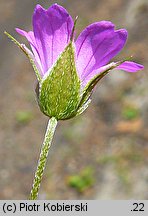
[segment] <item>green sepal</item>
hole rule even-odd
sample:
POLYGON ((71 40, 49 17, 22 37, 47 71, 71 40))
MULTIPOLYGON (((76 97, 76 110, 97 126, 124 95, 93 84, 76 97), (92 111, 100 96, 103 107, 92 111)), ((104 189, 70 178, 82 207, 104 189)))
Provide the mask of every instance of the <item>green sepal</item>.
POLYGON ((91 99, 89 99, 80 107, 79 107, 76 113, 76 117, 77 116, 83 113, 88 107, 91 102, 91 99))
POLYGON ((99 81, 100 80, 106 75, 113 69, 115 68, 125 61, 127 60, 122 60, 124 61, 120 61, 115 63, 114 62, 108 65, 108 68, 104 71, 103 71, 92 78, 88 83, 83 90, 82 97, 80 103, 78 107, 78 112, 80 108, 81 111, 81 107, 85 106, 83 107, 86 108, 82 110, 84 111, 87 107, 88 107, 87 102, 90 101, 90 97, 95 86, 99 81))
POLYGON ((38 100, 41 111, 46 115, 50 117, 55 117, 57 120, 68 119, 75 116, 76 115, 76 111, 80 102, 80 80, 77 73, 75 65, 75 57, 74 48, 72 42, 70 42, 63 52, 59 57, 57 61, 53 67, 45 76, 42 81, 39 87, 39 93, 38 100))
POLYGON ((34 70, 36 75, 39 82, 41 82, 41 77, 37 67, 35 63, 35 58, 32 57, 30 53, 31 53, 31 50, 29 54, 29 49, 27 52, 27 48, 24 46, 26 45, 21 44, 11 35, 7 32, 5 30, 4 35, 5 33, 10 40, 11 38, 11 41, 15 43, 25 54, 28 58, 34 70))

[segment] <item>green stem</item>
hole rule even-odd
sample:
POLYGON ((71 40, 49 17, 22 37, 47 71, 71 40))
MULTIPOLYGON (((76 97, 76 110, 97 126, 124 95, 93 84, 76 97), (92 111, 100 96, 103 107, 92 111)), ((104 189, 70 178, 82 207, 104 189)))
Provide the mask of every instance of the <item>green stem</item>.
POLYGON ((55 129, 56 129, 57 121, 53 116, 49 121, 48 124, 45 136, 44 141, 42 146, 40 155, 37 168, 34 179, 32 188, 29 199, 32 200, 36 200, 38 196, 38 192, 40 187, 40 185, 42 178, 46 163, 48 155, 49 150, 50 148, 54 133, 55 129))

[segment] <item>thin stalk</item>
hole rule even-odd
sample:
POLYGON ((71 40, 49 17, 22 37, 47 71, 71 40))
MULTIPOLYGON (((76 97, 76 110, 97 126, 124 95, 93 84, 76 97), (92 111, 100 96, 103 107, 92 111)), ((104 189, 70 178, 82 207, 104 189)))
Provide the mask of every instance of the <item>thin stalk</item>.
POLYGON ((57 123, 57 120, 53 117, 49 120, 47 128, 45 135, 44 142, 43 142, 40 155, 37 168, 34 179, 32 188, 29 199, 32 200, 36 200, 38 196, 38 193, 40 186, 42 178, 46 163, 48 155, 48 154, 51 144, 56 127, 57 123))

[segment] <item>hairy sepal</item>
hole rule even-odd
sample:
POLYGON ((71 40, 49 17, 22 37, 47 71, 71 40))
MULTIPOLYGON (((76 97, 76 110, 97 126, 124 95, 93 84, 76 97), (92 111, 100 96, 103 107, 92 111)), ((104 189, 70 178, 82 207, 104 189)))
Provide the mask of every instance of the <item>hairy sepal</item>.
POLYGON ((19 47, 28 58, 32 66, 37 77, 38 82, 40 83, 41 81, 41 76, 39 72, 35 62, 35 58, 32 53, 24 44, 20 44, 14 37, 7 32, 5 30, 4 34, 6 34, 9 39, 19 47))
POLYGON ((84 88, 82 92, 82 95, 80 103, 78 107, 78 112, 83 113, 79 111, 83 110, 84 111, 88 106, 91 100, 90 99, 92 92, 97 83, 105 76, 113 69, 115 68, 125 61, 127 60, 125 60, 118 62, 114 63, 114 62, 108 65, 108 68, 100 73, 93 77, 84 88))
POLYGON ((80 81, 78 75, 76 71, 75 62, 75 55, 74 48, 72 42, 70 42, 63 52, 59 57, 57 61, 51 70, 46 74, 41 83, 39 89, 39 105, 42 112, 46 115, 50 117, 54 117, 58 120, 62 120, 71 118, 75 116, 76 115, 76 111, 80 102, 80 81))

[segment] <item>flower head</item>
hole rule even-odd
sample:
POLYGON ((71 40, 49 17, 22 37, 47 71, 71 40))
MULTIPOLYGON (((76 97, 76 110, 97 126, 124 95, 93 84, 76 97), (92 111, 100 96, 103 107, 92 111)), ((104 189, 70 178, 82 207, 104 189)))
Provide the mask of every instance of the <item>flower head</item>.
POLYGON ((90 101, 90 96, 94 87, 101 78, 107 74, 110 70, 115 68, 124 70, 128 72, 134 72, 143 69, 143 66, 134 62, 128 61, 122 61, 109 63, 111 59, 119 53, 125 45, 127 38, 127 31, 124 29, 115 30, 114 24, 108 21, 103 21, 94 23, 85 28, 75 41, 73 34, 74 28, 75 26, 72 18, 65 9, 57 4, 54 4, 46 10, 38 4, 36 7, 33 16, 33 31, 27 32, 23 30, 16 28, 16 31, 21 35, 26 37, 30 44, 32 51, 28 50, 25 45, 20 44, 17 42, 20 47, 28 56, 35 70, 39 83, 38 100, 40 108, 46 115, 55 117, 58 119, 67 119, 79 114, 86 109, 90 101))

